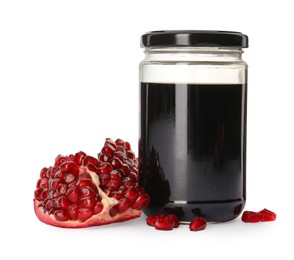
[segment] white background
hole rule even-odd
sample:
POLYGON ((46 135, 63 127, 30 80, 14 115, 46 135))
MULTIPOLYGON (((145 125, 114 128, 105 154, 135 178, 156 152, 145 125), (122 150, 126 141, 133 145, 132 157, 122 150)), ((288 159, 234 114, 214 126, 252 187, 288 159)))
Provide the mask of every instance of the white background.
POLYGON ((41 1, 29 1, 0 0, 0 153, 1 162, 0 215, 0 259, 102 259, 167 259, 171 256, 192 259, 257 259, 293 257, 292 242, 294 227, 293 192, 294 130, 292 122, 294 109, 293 93, 293 10, 289 1, 240 1, 232 0, 130 1, 65 1, 61 0, 41 1), (52 164, 56 155, 74 153, 81 150, 94 156, 100 150, 106 137, 121 138, 129 141, 137 153, 138 129, 138 64, 143 58, 143 51, 140 47, 140 36, 147 31, 166 29, 205 29, 241 31, 249 36, 250 48, 245 50, 244 59, 249 65, 248 121, 247 210, 259 210, 265 207, 277 212, 277 220, 271 223, 245 224, 239 219, 223 224, 210 224, 205 231, 192 233, 186 225, 170 232, 156 231, 145 224, 145 217, 126 223, 77 230, 56 228, 40 223, 33 212, 33 195, 40 168, 52 164))

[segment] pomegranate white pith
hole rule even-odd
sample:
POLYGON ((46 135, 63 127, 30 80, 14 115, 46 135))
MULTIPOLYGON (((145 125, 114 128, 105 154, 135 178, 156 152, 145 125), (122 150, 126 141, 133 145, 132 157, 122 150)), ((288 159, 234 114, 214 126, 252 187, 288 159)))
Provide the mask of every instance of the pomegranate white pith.
POLYGON ((35 212, 39 219, 44 223, 60 227, 66 227, 77 228, 101 225, 128 220, 139 217, 141 213, 141 209, 147 206, 150 200, 149 196, 144 192, 143 188, 138 186, 138 174, 137 161, 134 154, 131 150, 130 144, 119 139, 115 142, 108 138, 104 146, 98 155, 98 159, 87 155, 82 152, 67 156, 57 156, 53 167, 43 168, 35 190, 34 206, 35 212))

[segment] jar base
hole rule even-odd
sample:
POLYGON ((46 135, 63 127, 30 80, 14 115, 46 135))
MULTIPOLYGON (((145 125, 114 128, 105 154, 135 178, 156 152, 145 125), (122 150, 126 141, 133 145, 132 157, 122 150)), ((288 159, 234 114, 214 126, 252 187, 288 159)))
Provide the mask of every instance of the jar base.
POLYGON ((174 214, 178 217, 181 224, 189 224, 193 219, 197 217, 201 217, 206 218, 207 222, 216 223, 229 221, 234 219, 239 216, 244 208, 245 204, 245 199, 238 199, 234 200, 219 201, 195 203, 189 202, 171 202, 159 207, 151 204, 146 208, 142 211, 148 216, 153 216, 161 213, 164 214, 174 214))

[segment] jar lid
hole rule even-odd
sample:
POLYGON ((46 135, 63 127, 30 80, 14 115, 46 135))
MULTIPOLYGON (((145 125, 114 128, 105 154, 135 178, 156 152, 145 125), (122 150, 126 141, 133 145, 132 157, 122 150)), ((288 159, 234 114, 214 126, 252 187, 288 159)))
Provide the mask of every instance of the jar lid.
POLYGON ((176 46, 184 46, 207 47, 237 47, 244 48, 248 47, 248 36, 243 34, 239 32, 227 31, 199 30, 167 30, 165 31, 153 31, 145 33, 141 38, 141 47, 145 47, 176 46))

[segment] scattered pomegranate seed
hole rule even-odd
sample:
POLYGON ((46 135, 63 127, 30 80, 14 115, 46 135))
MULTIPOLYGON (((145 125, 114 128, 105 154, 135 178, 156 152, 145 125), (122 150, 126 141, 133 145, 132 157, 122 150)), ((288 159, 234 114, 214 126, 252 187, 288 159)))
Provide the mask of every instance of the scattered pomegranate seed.
POLYGON ((202 217, 198 217, 194 219, 190 222, 190 223, 189 227, 190 231, 198 231, 203 230, 205 229, 207 225, 207 221, 203 218, 202 217))
POLYGON ((146 220, 147 225, 156 227, 155 228, 155 229, 160 230, 171 230, 174 228, 178 228, 179 226, 179 222, 178 218, 174 215, 171 214, 171 215, 158 214, 158 215, 147 217, 146 220))
POLYGON ((163 230, 167 231, 168 230, 172 230, 174 227, 174 220, 170 218, 164 217, 165 218, 158 219, 155 224, 155 229, 159 230, 163 230))
POLYGON ((241 218, 243 222, 250 223, 256 223, 260 221, 261 216, 259 212, 248 211, 244 211, 241 218))
POLYGON ((273 212, 266 209, 264 209, 258 212, 248 211, 244 211, 241 218, 243 222, 248 223, 254 223, 263 222, 274 221, 276 218, 276 214, 273 212))
POLYGON ((157 220, 166 217, 162 214, 158 214, 158 215, 147 217, 146 220, 147 225, 152 226, 156 227, 155 226, 157 220))
POLYGON ((276 214, 273 212, 269 210, 265 209, 264 209, 260 211, 259 212, 261 216, 260 219, 261 222, 274 221, 276 218, 276 214))

